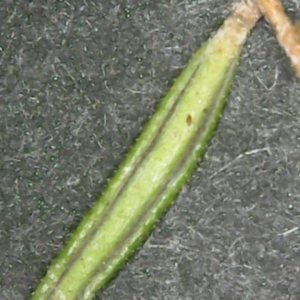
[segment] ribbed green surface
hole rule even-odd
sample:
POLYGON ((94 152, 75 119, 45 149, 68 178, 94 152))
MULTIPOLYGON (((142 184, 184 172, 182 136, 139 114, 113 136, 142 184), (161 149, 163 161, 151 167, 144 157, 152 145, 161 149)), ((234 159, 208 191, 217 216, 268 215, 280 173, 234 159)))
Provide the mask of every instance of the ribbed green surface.
POLYGON ((45 277, 34 294, 31 300, 55 300, 92 299, 96 291, 106 283, 136 247, 148 234, 156 221, 172 202, 182 186, 190 176, 199 158, 204 152, 209 139, 221 114, 244 40, 233 47, 225 38, 220 35, 208 41, 194 56, 161 103, 151 120, 146 126, 137 141, 95 205, 84 218, 64 249, 50 267, 45 277))

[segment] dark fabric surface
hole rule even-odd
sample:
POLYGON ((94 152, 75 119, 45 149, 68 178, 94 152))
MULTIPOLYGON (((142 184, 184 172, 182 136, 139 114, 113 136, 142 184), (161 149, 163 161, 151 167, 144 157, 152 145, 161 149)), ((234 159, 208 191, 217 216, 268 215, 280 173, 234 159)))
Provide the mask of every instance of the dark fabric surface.
MULTIPOLYGON (((106 182, 121 161, 156 106, 193 53, 221 23, 228 14, 232 1, 223 0, 173 1, 95 1, 87 0, 65 1, 5 1, 1 2, 0 13, 1 18, 0 53, 1 66, 0 139, 1 145, 0 168, 0 299, 29 300, 30 291, 35 288, 53 257, 57 254, 80 219, 101 193, 106 182)), ((224 115, 204 159, 169 211, 159 223, 148 240, 107 287, 98 293, 97 299, 193 300, 202 299, 262 299, 293 300, 300 299, 300 224, 300 84, 294 75, 287 58, 277 43, 272 30, 265 20, 260 20, 245 47, 224 115)), ((288 14, 294 18, 300 17, 299 1, 284 1, 288 14)))

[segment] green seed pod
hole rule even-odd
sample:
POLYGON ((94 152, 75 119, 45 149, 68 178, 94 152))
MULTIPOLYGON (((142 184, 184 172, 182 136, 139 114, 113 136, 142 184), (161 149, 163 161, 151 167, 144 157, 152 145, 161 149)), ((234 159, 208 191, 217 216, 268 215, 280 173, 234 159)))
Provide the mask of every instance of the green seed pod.
POLYGON ((251 28, 259 17, 258 13, 249 12, 249 7, 247 13, 242 10, 227 19, 217 33, 200 48, 175 82, 142 132, 137 141, 95 205, 84 218, 63 250, 50 266, 46 275, 32 296, 32 300, 79 300, 92 299, 97 291, 110 279, 129 256, 145 239, 162 213, 167 209, 191 174, 199 158, 203 155, 210 137, 218 121, 225 103, 243 45, 251 28))

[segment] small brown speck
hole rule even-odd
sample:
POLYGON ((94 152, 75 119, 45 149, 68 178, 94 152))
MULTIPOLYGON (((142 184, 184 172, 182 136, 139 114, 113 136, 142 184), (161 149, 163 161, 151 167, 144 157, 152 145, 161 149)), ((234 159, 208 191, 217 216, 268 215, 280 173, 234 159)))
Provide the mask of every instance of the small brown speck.
POLYGON ((188 113, 186 120, 187 125, 190 126, 192 122, 192 116, 189 114, 188 113))

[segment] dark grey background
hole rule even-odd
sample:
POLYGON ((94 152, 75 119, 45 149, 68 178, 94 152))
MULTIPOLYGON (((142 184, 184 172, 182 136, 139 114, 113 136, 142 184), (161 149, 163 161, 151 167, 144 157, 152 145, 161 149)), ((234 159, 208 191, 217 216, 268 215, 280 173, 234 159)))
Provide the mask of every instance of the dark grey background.
MULTIPOLYGON (((64 1, 7 1, 1 1, 0 62, 0 140, 1 144, 0 169, 0 299, 20 300, 29 298, 30 293, 44 273, 47 265, 58 252, 83 215, 99 196, 106 182, 121 161, 156 106, 193 53, 221 23, 228 14, 232 1, 218 0, 178 1, 95 1, 88 0, 64 1)), ((110 284, 98 294, 97 299, 193 300, 202 299, 300 299, 300 223, 300 83, 295 77, 288 60, 276 41, 271 27, 262 19, 253 32, 245 48, 224 115, 203 161, 172 207, 160 222, 147 242, 134 256, 110 284)), ((300 17, 300 9, 298 1, 284 1, 288 14, 294 18, 300 17)))

